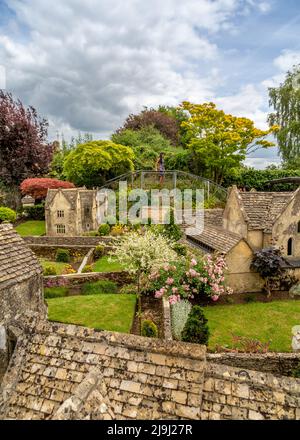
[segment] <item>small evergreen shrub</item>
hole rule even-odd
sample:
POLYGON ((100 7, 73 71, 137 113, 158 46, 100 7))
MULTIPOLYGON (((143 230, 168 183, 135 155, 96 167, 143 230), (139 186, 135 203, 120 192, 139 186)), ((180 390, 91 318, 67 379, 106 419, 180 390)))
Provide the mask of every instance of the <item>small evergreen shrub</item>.
POLYGON ((16 220, 17 216, 15 211, 9 208, 5 207, 0 207, 0 223, 3 222, 7 222, 14 223, 16 220))
POLYGON ((82 287, 82 294, 84 295, 105 294, 117 294, 118 292, 118 287, 116 283, 112 281, 108 280, 101 280, 96 282, 90 283, 85 283, 82 287))
POLYGON ((89 273, 93 272, 93 266, 91 265, 87 265, 83 268, 82 273, 89 273))
POLYGON ((299 378, 300 380, 300 362, 297 367, 292 371, 292 376, 295 378, 299 378))
POLYGON ((181 334, 183 330, 187 320, 192 308, 192 306, 190 302, 186 300, 182 300, 182 301, 176 303, 171 306, 171 324, 173 337, 177 340, 181 340, 181 334))
POLYGON ((25 213, 28 218, 34 220, 45 220, 45 208, 44 204, 38 204, 40 205, 28 206, 30 207, 25 207, 24 210, 25 213))
POLYGON ((46 287, 44 291, 44 298, 47 299, 64 297, 66 296, 68 292, 68 288, 64 287, 56 287, 48 288, 46 287))
POLYGON ((256 296, 252 294, 249 294, 245 295, 244 299, 246 303, 252 303, 257 301, 256 296))
POLYGON ((181 239, 183 234, 179 225, 175 223, 175 216, 174 211, 175 210, 171 209, 170 214, 170 220, 169 224, 165 224, 164 227, 164 235, 171 240, 176 241, 180 240, 181 239))
POLYGON ((141 329, 142 336, 154 338, 157 338, 158 336, 158 329, 156 325, 153 321, 149 320, 144 320, 142 323, 142 331, 141 329))
POLYGON ((187 256, 187 247, 184 245, 180 243, 176 243, 173 247, 174 251, 179 255, 182 256, 187 256))
POLYGON ((44 267, 43 271, 43 275, 46 276, 52 276, 57 275, 57 271, 55 266, 53 265, 48 265, 44 267))
POLYGON ((100 236, 106 236, 110 234, 110 226, 107 224, 103 224, 99 226, 98 232, 100 236))
POLYGON ((58 249, 56 253, 56 262, 60 262, 69 263, 70 261, 70 254, 69 250, 65 249, 58 249))
POLYGON ((209 335, 209 329, 207 324, 208 320, 207 320, 201 307, 199 306, 194 306, 191 311, 189 315, 183 330, 181 336, 182 341, 186 342, 195 343, 206 345, 208 345, 209 335))
POLYGON ((105 247, 102 245, 98 245, 94 250, 93 254, 95 259, 99 259, 100 258, 104 255, 105 251, 105 247))

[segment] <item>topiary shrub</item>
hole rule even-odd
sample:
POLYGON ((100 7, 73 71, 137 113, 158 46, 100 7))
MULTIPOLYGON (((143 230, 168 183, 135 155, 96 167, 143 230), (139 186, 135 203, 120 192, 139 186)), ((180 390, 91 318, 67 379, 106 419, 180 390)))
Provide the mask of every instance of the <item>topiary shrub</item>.
POLYGON ((15 211, 9 208, 5 207, 0 207, 0 223, 3 222, 7 222, 14 223, 16 220, 17 216, 15 211))
POLYGON ((58 249, 56 253, 56 262, 60 262, 69 263, 70 261, 70 254, 69 250, 65 249, 58 249))
POLYGON ((82 273, 89 273, 93 272, 93 266, 91 265, 87 265, 83 268, 82 273))
POLYGON ((199 306, 194 306, 191 311, 185 325, 181 335, 181 340, 185 342, 196 343, 206 345, 208 345, 209 335, 209 329, 207 324, 208 320, 207 320, 201 307, 199 306))
POLYGON ((98 232, 100 236, 106 236, 110 234, 110 226, 107 224, 103 224, 99 226, 98 231, 98 232))
POLYGON ((43 268, 43 275, 46 276, 52 276, 57 275, 57 271, 55 266, 53 265, 48 265, 43 268))
POLYGON ((34 220, 45 220, 45 208, 44 204, 40 204, 33 206, 25 207, 24 210, 25 213, 28 218, 34 220))
POLYGON ((122 225, 116 225, 114 226, 113 226, 110 232, 111 235, 114 236, 119 236, 124 234, 124 229, 122 225))
POLYGON ((82 294, 84 295, 105 294, 117 294, 118 292, 118 287, 116 283, 110 280, 100 280, 100 281, 89 283, 85 283, 82 287, 82 294))
POLYGON ((170 219, 169 224, 165 224, 164 227, 164 235, 171 240, 176 241, 180 240, 181 239, 183 234, 179 225, 175 223, 175 216, 174 211, 172 208, 170 211, 170 219))
POLYGON ((158 337, 158 329, 156 325, 153 321, 149 320, 144 320, 142 323, 142 327, 141 332, 142 336, 156 338, 158 337))
POLYGON ((99 259, 100 258, 104 255, 105 251, 105 247, 103 245, 99 245, 95 247, 93 254, 95 259, 99 259))

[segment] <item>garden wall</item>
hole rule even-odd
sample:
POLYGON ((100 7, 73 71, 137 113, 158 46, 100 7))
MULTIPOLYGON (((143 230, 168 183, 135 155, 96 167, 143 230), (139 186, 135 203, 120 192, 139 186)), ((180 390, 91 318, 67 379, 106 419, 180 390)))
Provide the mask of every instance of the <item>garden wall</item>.
POLYGON ((111 237, 90 237, 86 236, 70 237, 63 236, 57 237, 43 236, 37 237, 39 236, 29 236, 23 238, 28 245, 38 245, 57 246, 61 247, 66 246, 77 246, 94 247, 100 244, 111 243, 111 237))
POLYGON ((92 249, 91 247, 81 246, 58 246, 38 245, 29 245, 29 247, 35 254, 37 256, 41 258, 51 259, 51 260, 55 261, 56 255, 58 249, 64 249, 69 251, 71 257, 82 258, 92 249))
POLYGON ((208 354, 207 358, 210 362, 225 364, 229 366, 259 371, 267 373, 271 373, 278 376, 290 376, 292 372, 300 363, 300 353, 268 353, 264 354, 246 353, 218 353, 216 354, 208 354))
POLYGON ((241 419, 245 420, 282 419, 300 419, 300 379, 279 378, 269 374, 248 370, 242 370, 225 365, 208 362, 205 375, 203 390, 201 412, 201 419, 208 419, 212 420, 223 419, 241 419))
POLYGON ((55 280, 64 279, 68 281, 69 285, 79 285, 83 284, 87 282, 92 282, 100 280, 110 280, 115 282, 119 285, 122 286, 129 283, 133 282, 133 278, 126 270, 121 272, 117 272, 99 273, 100 272, 90 273, 72 274, 57 276, 48 276, 43 278, 46 283, 49 280, 55 280))

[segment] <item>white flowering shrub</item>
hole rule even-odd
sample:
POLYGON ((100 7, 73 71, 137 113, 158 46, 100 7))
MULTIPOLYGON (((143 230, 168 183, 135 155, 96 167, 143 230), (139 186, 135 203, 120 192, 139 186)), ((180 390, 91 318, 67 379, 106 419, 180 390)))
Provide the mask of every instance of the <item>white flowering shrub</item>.
POLYGON ((173 337, 177 340, 181 340, 181 334, 183 330, 189 315, 191 311, 192 307, 191 303, 187 300, 182 300, 180 301, 175 303, 171 305, 171 325, 173 337))
POLYGON ((125 235, 114 244, 114 248, 112 252, 119 262, 125 266, 130 272, 148 274, 152 271, 171 261, 175 261, 179 258, 175 251, 171 248, 172 242, 167 238, 162 235, 154 233, 148 230, 142 234, 137 232, 133 232, 125 235))

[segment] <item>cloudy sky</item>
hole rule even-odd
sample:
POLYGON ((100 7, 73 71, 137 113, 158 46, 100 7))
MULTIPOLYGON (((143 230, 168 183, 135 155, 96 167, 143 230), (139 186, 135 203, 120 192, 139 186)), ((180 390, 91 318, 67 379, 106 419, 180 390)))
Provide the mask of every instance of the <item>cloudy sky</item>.
MULTIPOLYGON (((4 87, 25 103, 35 106, 41 115, 47 117, 50 123, 50 138, 55 139, 57 132, 63 132, 66 138, 79 131, 94 133, 94 138, 107 138, 122 122, 129 113, 138 111, 144 106, 156 106, 160 104, 178 105, 183 99, 198 103, 212 100, 227 112, 252 118, 260 128, 266 128, 266 118, 269 110, 267 88, 282 81, 287 70, 300 61, 300 0, 98 0, 0 0, 0 87, 4 87)), ((257 153, 246 162, 259 168, 279 161, 275 148, 271 151, 257 153)))

